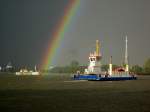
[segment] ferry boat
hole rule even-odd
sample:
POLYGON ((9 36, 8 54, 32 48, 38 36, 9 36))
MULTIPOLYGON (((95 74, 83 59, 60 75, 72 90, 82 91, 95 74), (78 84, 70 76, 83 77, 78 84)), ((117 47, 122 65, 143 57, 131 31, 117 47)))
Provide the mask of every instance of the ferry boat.
POLYGON ((100 52, 100 45, 99 40, 96 40, 96 49, 94 53, 90 53, 89 58, 89 64, 87 68, 85 70, 84 74, 82 74, 78 71, 75 75, 74 73, 73 79, 76 80, 84 80, 101 81, 108 81, 125 80, 136 80, 137 78, 136 74, 132 73, 129 72, 128 58, 127 43, 128 39, 127 41, 127 35, 126 38, 126 42, 125 59, 125 67, 121 67, 114 71, 112 69, 112 55, 110 58, 110 62, 108 71, 102 72, 101 69, 101 62, 102 56, 100 52))
POLYGON ((27 69, 22 69, 18 72, 16 72, 16 75, 40 75, 40 74, 36 69, 36 65, 35 67, 35 71, 30 70, 29 72, 27 69))

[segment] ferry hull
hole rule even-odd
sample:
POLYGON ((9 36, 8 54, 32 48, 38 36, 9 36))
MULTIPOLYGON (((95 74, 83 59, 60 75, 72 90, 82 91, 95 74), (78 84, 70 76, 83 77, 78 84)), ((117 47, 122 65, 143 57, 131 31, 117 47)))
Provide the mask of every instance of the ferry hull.
POLYGON ((96 81, 114 81, 127 80, 135 80, 138 78, 134 76, 118 77, 112 77, 114 76, 110 77, 100 77, 97 75, 74 75, 73 79, 76 80, 83 80, 96 81))

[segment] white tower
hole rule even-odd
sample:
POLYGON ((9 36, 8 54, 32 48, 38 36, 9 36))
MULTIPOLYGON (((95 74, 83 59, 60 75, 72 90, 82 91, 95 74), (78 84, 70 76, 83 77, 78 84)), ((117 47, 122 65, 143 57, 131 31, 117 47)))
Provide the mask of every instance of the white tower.
POLYGON ((36 73, 37 69, 36 64, 34 68, 34 69, 36 73))
POLYGON ((126 66, 125 71, 128 72, 129 71, 128 60, 128 45, 127 47, 128 43, 128 40, 126 35, 125 46, 125 68, 126 66))
POLYGON ((101 58, 100 49, 100 44, 98 40, 96 40, 96 51, 94 53, 90 53, 89 60, 89 64, 88 69, 85 69, 85 73, 88 74, 100 74, 101 70, 101 63, 100 62, 101 58))
POLYGON ((108 70, 110 77, 112 74, 112 55, 110 58, 109 71, 108 70))

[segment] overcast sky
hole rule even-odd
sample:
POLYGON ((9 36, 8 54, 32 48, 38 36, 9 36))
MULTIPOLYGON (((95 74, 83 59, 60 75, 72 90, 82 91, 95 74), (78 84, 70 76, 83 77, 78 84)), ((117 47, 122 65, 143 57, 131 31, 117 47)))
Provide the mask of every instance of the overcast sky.
MULTIPOLYGON (((103 56, 102 63, 107 64, 109 61, 109 57, 112 56, 114 64, 121 64, 124 58, 125 38, 126 34, 128 37, 129 62, 132 66, 134 64, 138 64, 142 65, 146 59, 150 57, 150 17, 150 0, 81 0, 81 3, 76 15, 74 15, 69 27, 69 29, 65 33, 65 37, 61 44, 60 51, 56 57, 55 65, 67 65, 72 60, 78 60, 82 64, 88 64, 88 57, 89 53, 93 51, 95 47, 95 41, 96 39, 100 40, 101 44, 101 51, 103 56)), ((69 0, 0 0, 0 64, 1 66, 8 63, 10 61, 16 66, 33 66, 36 64, 38 65, 42 60, 49 39, 51 38, 52 32, 54 28, 63 15, 63 10, 67 5, 69 0)))

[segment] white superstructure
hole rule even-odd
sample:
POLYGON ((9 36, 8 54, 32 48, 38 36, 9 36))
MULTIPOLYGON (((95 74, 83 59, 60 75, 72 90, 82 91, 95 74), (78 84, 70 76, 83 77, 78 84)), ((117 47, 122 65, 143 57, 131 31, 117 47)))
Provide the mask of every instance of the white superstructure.
POLYGON ((99 40, 96 40, 96 51, 94 53, 90 53, 89 60, 89 65, 87 69, 85 69, 85 74, 100 74, 101 72, 101 58, 100 49, 100 45, 99 40))

